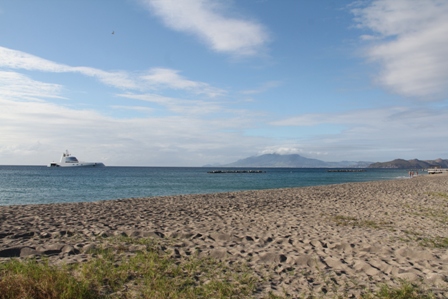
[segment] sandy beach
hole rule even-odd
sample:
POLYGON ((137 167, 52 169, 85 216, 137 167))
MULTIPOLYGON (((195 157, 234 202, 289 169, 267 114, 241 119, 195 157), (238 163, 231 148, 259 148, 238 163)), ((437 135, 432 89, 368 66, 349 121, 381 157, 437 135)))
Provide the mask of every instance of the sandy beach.
POLYGON ((335 294, 344 294, 348 297, 357 298, 363 290, 375 290, 383 283, 393 286, 399 284, 400 279, 421 283, 439 298, 448 298, 448 249, 446 245, 448 234, 448 175, 427 175, 407 179, 362 183, 353 183, 315 187, 149 198, 136 198, 86 203, 9 206, 0 206, 0 261, 14 257, 49 256, 52 261, 67 263, 82 262, 89 259, 88 250, 112 236, 151 237, 165 244, 166 250, 179 260, 196 253, 202 256, 208 256, 230 263, 240 262, 248 265, 262 281, 257 296, 265 296, 268 292, 295 297, 312 294, 331 297, 335 294))

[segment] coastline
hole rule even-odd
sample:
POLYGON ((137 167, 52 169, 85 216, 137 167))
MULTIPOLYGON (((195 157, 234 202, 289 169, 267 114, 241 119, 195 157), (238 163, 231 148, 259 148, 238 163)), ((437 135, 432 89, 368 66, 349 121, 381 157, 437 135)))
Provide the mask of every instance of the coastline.
POLYGON ((357 297, 364 290, 375 290, 380 284, 397 285, 400 279, 422 283, 441 297, 448 297, 448 248, 437 248, 437 241, 448 237, 448 175, 423 176, 404 179, 295 188, 141 198, 75 203, 8 206, 0 206, 1 223, 0 230, 0 261, 17 256, 25 257, 47 255, 55 263, 68 263, 81 262, 89 259, 88 249, 98 245, 110 236, 153 237, 178 259, 184 259, 197 251, 200 256, 216 258, 227 263, 241 262, 248 265, 263 282, 259 295, 265 295, 269 292, 281 295, 285 292, 293 297, 302 294, 337 294, 344 293, 357 297))
POLYGON ((403 170, 375 170, 358 173, 332 173, 324 169, 293 169, 289 168, 259 169, 267 172, 262 174, 231 174, 217 175, 206 173, 215 169, 183 167, 170 168, 160 167, 140 167, 66 168, 30 167, 0 167, 0 205, 60 203, 79 202, 90 202, 137 197, 145 197, 228 192, 235 192, 247 190, 262 190, 282 188, 292 188, 319 185, 366 181, 385 180, 409 177, 408 172, 403 170))

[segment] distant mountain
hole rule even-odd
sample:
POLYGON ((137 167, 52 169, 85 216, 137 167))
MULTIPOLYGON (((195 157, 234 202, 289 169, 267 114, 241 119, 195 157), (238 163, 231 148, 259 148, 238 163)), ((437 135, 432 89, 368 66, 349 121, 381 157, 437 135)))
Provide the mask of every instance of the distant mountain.
POLYGON ((278 154, 264 154, 264 155, 248 157, 229 164, 219 164, 207 165, 203 167, 259 167, 310 168, 381 168, 404 169, 424 169, 436 166, 444 168, 448 168, 448 159, 424 160, 413 159, 413 160, 396 159, 388 162, 377 162, 375 163, 363 161, 351 161, 331 162, 327 162, 316 159, 312 159, 301 156, 297 154, 282 155, 278 154))
POLYGON ((229 164, 221 165, 224 167, 269 167, 302 168, 339 168, 343 167, 348 168, 364 168, 371 164, 371 162, 360 162, 362 161, 355 162, 351 161, 333 162, 327 162, 315 159, 306 158, 297 154, 282 155, 278 154, 265 154, 263 155, 250 157, 243 159, 237 161, 229 164))
POLYGON ((370 168, 385 168, 408 169, 424 169, 433 167, 438 166, 444 168, 448 168, 448 160, 440 159, 441 158, 434 160, 421 160, 415 159, 411 160, 397 159, 387 162, 380 162, 374 163, 368 166, 370 168))

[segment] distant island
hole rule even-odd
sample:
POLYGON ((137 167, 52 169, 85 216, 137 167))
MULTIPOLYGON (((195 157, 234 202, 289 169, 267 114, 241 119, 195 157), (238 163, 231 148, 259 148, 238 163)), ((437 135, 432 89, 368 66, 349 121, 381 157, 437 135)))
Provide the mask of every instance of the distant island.
MULTIPOLYGON (((264 167, 271 168, 269 167, 278 168, 366 168, 373 162, 359 161, 326 162, 316 159, 307 158, 297 154, 289 154, 285 155, 275 154, 264 154, 264 155, 248 157, 229 164, 219 165, 221 167, 264 167)), ((219 166, 215 164, 213 165, 205 165, 208 166, 219 166)))
POLYGON ((424 169, 431 168, 435 167, 448 168, 448 160, 440 159, 433 160, 425 160, 411 159, 413 160, 396 159, 392 161, 386 162, 379 162, 369 165, 369 168, 384 168, 407 169, 424 169))
POLYGON ((411 160, 397 159, 387 162, 376 162, 376 163, 365 161, 353 161, 327 162, 316 159, 307 158, 297 154, 289 154, 285 155, 275 154, 262 154, 264 155, 254 156, 242 159, 232 163, 222 165, 222 164, 205 165, 204 167, 247 167, 270 168, 379 168, 402 169, 423 169, 435 167, 448 168, 448 160, 441 159, 431 160, 421 160, 415 159, 411 160))

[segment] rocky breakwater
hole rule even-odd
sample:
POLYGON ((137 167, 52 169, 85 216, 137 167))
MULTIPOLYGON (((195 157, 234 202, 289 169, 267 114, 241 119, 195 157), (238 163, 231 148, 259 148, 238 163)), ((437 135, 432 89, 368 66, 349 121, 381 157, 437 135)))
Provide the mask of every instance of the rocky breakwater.
POLYGON ((260 170, 213 170, 206 173, 215 174, 233 173, 266 173, 266 171, 260 170))

